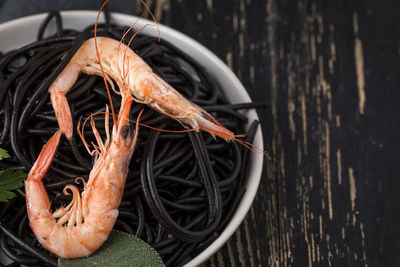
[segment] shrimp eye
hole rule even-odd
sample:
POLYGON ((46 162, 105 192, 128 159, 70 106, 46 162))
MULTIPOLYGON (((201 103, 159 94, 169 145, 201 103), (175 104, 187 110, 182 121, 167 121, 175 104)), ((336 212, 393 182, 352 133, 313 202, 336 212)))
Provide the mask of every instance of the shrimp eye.
POLYGON ((127 136, 128 138, 130 132, 130 128, 129 125, 124 125, 122 129, 121 130, 121 136, 123 139, 127 139, 127 136))
POLYGON ((128 137, 128 136, 132 138, 134 136, 135 132, 135 128, 130 124, 128 125, 124 125, 121 130, 121 136, 125 141, 128 137))

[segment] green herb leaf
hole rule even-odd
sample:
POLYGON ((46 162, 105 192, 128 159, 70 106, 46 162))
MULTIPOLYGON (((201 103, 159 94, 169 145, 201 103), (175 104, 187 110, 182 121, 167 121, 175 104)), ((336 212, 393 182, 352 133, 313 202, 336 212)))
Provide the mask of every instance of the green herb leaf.
POLYGON ((60 258, 58 260, 58 267, 71 267, 110 266, 129 267, 133 266, 138 267, 160 267, 165 266, 160 256, 152 247, 142 240, 132 235, 115 230, 113 230, 103 245, 95 252, 87 258, 71 259, 71 260, 60 258))
MULTIPOLYGON (((7 151, 1 148, 0 149, 0 160, 4 159, 5 158, 10 158, 10 156, 7 151)), ((1 145, 1 141, 0 143, 1 145)))
POLYGON ((17 195, 14 193, 9 190, 14 190, 19 188, 23 186, 24 185, 23 181, 27 178, 27 174, 24 173, 20 171, 16 171, 11 169, 7 169, 3 171, 0 171, 0 202, 8 202, 8 200, 13 198, 17 195))

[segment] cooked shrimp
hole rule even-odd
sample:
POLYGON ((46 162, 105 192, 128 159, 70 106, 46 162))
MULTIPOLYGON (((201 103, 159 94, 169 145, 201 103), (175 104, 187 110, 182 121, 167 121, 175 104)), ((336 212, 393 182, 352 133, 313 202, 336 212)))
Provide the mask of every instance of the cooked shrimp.
MULTIPOLYGON (((52 213, 49 198, 42 180, 50 166, 55 155, 62 131, 58 130, 50 139, 43 148, 37 160, 28 175, 25 185, 27 209, 30 226, 38 240, 46 249, 62 258, 77 258, 89 255, 102 245, 107 238, 115 223, 119 213, 118 209, 122 196, 129 165, 138 135, 139 115, 135 132, 129 127, 129 114, 132 101, 132 97, 129 93, 123 98, 117 123, 113 128, 111 139, 103 143, 92 120, 93 131, 98 144, 92 154, 96 155, 95 163, 90 173, 88 181, 84 186, 84 190, 81 195, 76 185, 67 185, 64 189, 64 194, 68 194, 68 190, 72 192, 72 200, 68 206, 60 208, 52 213)), ((106 126, 108 120, 106 116, 106 126)))
POLYGON ((54 81, 50 86, 51 100, 60 128, 69 140, 72 136, 72 122, 70 109, 66 97, 66 95, 78 77, 79 73, 83 72, 89 74, 93 74, 102 75, 98 54, 105 73, 108 80, 113 79, 120 88, 128 88, 137 102, 144 103, 156 110, 166 115, 183 123, 188 124, 196 130, 201 129, 206 131, 213 135, 229 140, 234 140, 234 134, 220 124, 208 113, 200 107, 186 99, 178 92, 153 72, 146 62, 127 46, 118 41, 105 37, 97 37, 98 56, 96 53, 95 38, 85 41, 59 76, 54 81))

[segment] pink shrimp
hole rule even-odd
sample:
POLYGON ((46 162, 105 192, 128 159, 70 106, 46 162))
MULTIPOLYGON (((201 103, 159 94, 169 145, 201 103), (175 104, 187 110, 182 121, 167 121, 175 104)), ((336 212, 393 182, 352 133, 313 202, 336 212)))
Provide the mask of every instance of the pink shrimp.
MULTIPOLYGON (((43 148, 37 160, 28 175, 25 185, 27 208, 30 226, 38 240, 46 249, 62 258, 75 258, 87 256, 100 247, 107 238, 115 223, 119 213, 118 208, 121 200, 129 165, 135 146, 138 134, 139 116, 137 120, 135 133, 129 126, 129 116, 132 100, 132 96, 128 93, 122 100, 117 123, 113 127, 111 136, 104 144, 92 120, 93 131, 98 144, 92 154, 96 154, 96 160, 87 182, 81 195, 76 185, 66 185, 63 193, 68 194, 67 190, 72 191, 72 200, 68 206, 60 208, 52 213, 49 198, 42 180, 50 166, 54 157, 62 133, 59 129, 43 148)), ((106 126, 108 123, 108 119, 106 114, 106 126)))
POLYGON ((186 99, 178 92, 153 72, 146 62, 127 46, 116 40, 105 37, 96 37, 85 41, 59 76, 54 80, 49 89, 51 96, 51 100, 60 128, 69 140, 72 136, 72 123, 71 114, 66 95, 77 79, 79 73, 83 72, 89 74, 93 74, 102 75, 101 65, 107 79, 112 78, 120 88, 128 88, 137 102, 144 103, 156 110, 166 115, 183 123, 189 124, 193 128, 197 130, 201 129, 229 141, 235 139, 234 134, 220 124, 208 113, 202 108, 186 99), (96 53, 96 41, 97 43, 98 53, 96 53))

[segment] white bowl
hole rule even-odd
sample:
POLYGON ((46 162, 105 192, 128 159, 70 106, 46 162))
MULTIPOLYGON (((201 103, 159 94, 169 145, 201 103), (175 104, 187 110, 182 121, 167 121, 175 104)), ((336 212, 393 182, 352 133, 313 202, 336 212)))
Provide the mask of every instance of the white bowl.
MULTIPOLYGON (((195 59, 211 73, 218 73, 217 79, 226 93, 229 101, 233 103, 247 102, 251 101, 250 97, 241 83, 234 74, 219 58, 206 48, 191 38, 183 34, 164 25, 160 25, 161 38, 166 40, 172 43, 195 59)), ((263 155, 251 153, 249 177, 246 186, 247 189, 237 209, 228 225, 218 238, 208 247, 196 257, 184 266, 197 266, 213 255, 230 237, 240 225, 247 213, 253 201, 257 191, 261 177, 263 162, 263 155)), ((13 20, 0 25, 0 51, 5 52, 22 46, 36 40, 38 28, 41 23, 48 14, 38 14, 13 20)), ((63 11, 62 14, 64 28, 82 30, 87 26, 95 23, 97 11, 63 11)), ((112 18, 113 22, 122 25, 130 25, 136 21, 137 17, 123 14, 113 13, 112 18)), ((263 143, 261 130, 259 126, 255 136, 254 143, 258 148, 263 148, 263 143)), ((157 29, 154 27, 147 27, 144 32, 149 35, 157 36, 157 29)), ((254 110, 248 112, 249 121, 260 120, 254 110)), ((140 28, 151 21, 141 19, 135 28, 140 28)), ((49 24, 48 31, 55 29, 55 24, 49 24)))

